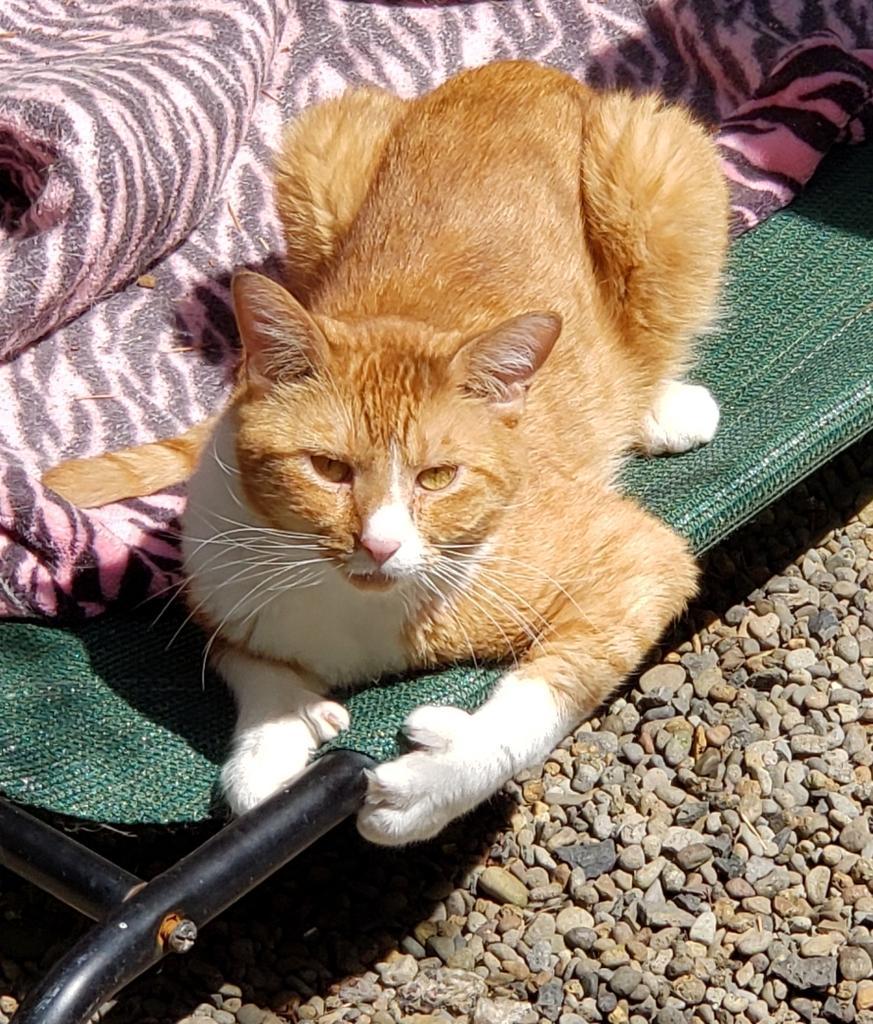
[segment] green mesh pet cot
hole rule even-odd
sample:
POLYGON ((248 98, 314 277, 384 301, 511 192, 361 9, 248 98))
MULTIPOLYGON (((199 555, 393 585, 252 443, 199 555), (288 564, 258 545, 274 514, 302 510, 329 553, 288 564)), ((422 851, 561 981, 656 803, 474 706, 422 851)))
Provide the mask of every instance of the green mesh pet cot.
MULTIPOLYGON (((228 825, 168 872, 145 884, 47 826, 17 804, 64 817, 120 824, 196 822, 225 816, 215 786, 234 716, 229 698, 218 680, 201 676, 203 637, 187 627, 168 649, 179 620, 147 609, 136 615, 109 615, 71 630, 21 622, 0 624, 0 793, 0 860, 100 922, 57 966, 19 1010, 20 1024, 74 1024, 87 1018, 97 1004, 169 950, 185 950, 200 926, 361 804, 365 766, 397 755, 399 727, 410 710, 421 703, 451 703, 471 710, 485 700, 497 671, 460 665, 437 674, 381 682, 349 698, 352 725, 302 779, 252 813, 228 825)), ((831 159, 796 203, 735 243, 730 259, 724 317, 718 332, 704 340, 693 378, 712 387, 724 412, 719 434, 711 444, 688 455, 631 462, 623 485, 703 552, 869 429, 873 423, 873 150, 868 144, 831 159)))

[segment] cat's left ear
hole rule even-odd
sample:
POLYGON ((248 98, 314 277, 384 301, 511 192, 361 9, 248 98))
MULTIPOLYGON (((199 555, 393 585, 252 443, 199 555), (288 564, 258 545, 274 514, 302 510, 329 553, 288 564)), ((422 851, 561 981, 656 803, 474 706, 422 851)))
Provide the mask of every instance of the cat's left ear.
POLYGON ((244 348, 246 379, 257 392, 265 392, 276 383, 290 383, 317 373, 327 360, 329 346, 322 332, 311 316, 287 290, 273 280, 251 271, 239 271, 234 275, 231 286, 234 311, 244 348))
POLYGON ((558 313, 537 311, 519 315, 465 342, 453 358, 452 365, 465 390, 492 403, 503 411, 515 413, 521 412, 527 390, 534 376, 551 352, 562 328, 562 319, 558 313))

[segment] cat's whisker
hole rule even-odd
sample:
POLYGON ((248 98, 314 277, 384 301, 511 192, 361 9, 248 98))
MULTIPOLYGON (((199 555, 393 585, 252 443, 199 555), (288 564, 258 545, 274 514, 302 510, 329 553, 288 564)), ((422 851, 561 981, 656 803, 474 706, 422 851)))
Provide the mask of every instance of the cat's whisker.
MULTIPOLYGON (((258 554, 273 554, 279 552, 304 551, 315 551, 326 550, 322 544, 300 543, 287 543, 283 544, 259 542, 255 543, 246 543, 245 539, 231 538, 228 531, 211 538, 189 538, 199 542, 197 547, 184 560, 183 567, 188 567, 195 556, 207 545, 218 545, 220 549, 236 548, 258 554)), ((209 561, 220 557, 226 552, 219 550, 209 561)))
POLYGON ((321 558, 309 559, 295 559, 272 557, 265 559, 240 558, 214 565, 208 569, 198 568, 198 574, 221 572, 239 565, 249 565, 267 568, 272 567, 280 568, 285 567, 292 568, 305 566, 322 560, 321 558))
POLYGON ((207 537, 198 537, 189 532, 179 533, 178 537, 203 543, 212 543, 222 539, 230 539, 235 542, 256 541, 261 544, 272 544, 270 545, 304 542, 321 545, 325 542, 315 534, 302 534, 289 533, 276 536, 263 535, 263 531, 255 527, 242 529, 238 528, 218 532, 207 537))
POLYGON ((146 605, 172 590, 178 590, 184 587, 186 580, 182 577, 153 592, 134 605, 133 611, 139 611, 146 605))
POLYGON ((277 569, 273 566, 265 567, 260 562, 248 561, 241 569, 209 591, 189 612, 168 643, 165 649, 169 650, 184 628, 191 620, 208 602, 214 594, 235 582, 246 582, 270 572, 280 572, 287 568, 305 567, 303 563, 292 563, 284 564, 277 569), (251 575, 245 576, 248 567, 254 570, 251 575))
POLYGON ((165 602, 154 618, 149 627, 150 630, 154 630, 161 620, 166 612, 170 609, 184 592, 184 588, 181 586, 171 598, 165 602))
POLYGON ((292 580, 282 579, 278 583, 273 583, 266 588, 269 593, 269 597, 247 614, 240 624, 240 628, 243 628, 265 608, 275 598, 291 590, 298 590, 317 585, 322 581, 326 569, 312 570, 300 577, 292 580))
POLYGON ((240 476, 239 470, 230 466, 222 459, 217 450, 218 434, 214 433, 212 437, 211 448, 214 461, 224 474, 226 478, 224 482, 227 493, 237 507, 244 513, 245 508, 238 496, 231 486, 233 475, 240 476))
MULTIPOLYGON (((211 554, 206 563, 200 563, 197 567, 198 571, 202 569, 216 559, 242 550, 258 556, 277 557, 285 556, 292 557, 298 552, 308 553, 323 552, 325 549, 318 545, 303 544, 281 545, 255 545, 247 544, 237 541, 218 541, 219 550, 211 554)), ((189 566, 192 560, 205 545, 198 548, 185 560, 185 567, 189 566)))
MULTIPOLYGON (((256 584, 239 599, 226 614, 213 632, 204 649, 201 673, 201 684, 205 689, 205 677, 209 656, 216 640, 224 629, 228 622, 239 607, 247 601, 251 600, 271 584, 276 577, 290 570, 290 566, 272 572, 266 579, 256 584)), ((275 593, 255 609, 247 614, 240 625, 243 626, 249 622, 251 618, 258 614, 267 603, 279 595, 275 593)), ((284 592, 293 588, 286 585, 284 592)))
MULTIPOLYGON (((470 583, 470 589, 482 595, 482 598, 488 601, 490 606, 499 613, 503 613, 512 625, 518 628, 525 635, 531 647, 539 642, 539 638, 528 622, 524 618, 515 608, 490 587, 485 584, 480 578, 470 583)), ((517 644, 511 644, 514 653, 517 648, 517 644)), ((471 592, 468 597, 474 597, 471 592)))
MULTIPOLYGON (((310 586, 319 581, 318 575, 312 572, 307 576, 305 576, 298 580, 293 581, 293 589, 305 589, 310 586)), ((278 592, 285 593, 290 588, 283 582, 274 584, 268 588, 271 592, 278 592)))
POLYGON ((245 507, 239 497, 231 486, 230 480, 225 480, 225 487, 229 496, 236 506, 243 512, 245 512, 245 507))
POLYGON ((240 476, 241 474, 238 468, 229 466, 220 456, 217 449, 218 433, 213 433, 211 448, 213 457, 216 463, 223 472, 228 476, 240 476))
POLYGON ((182 528, 163 527, 161 532, 174 540, 186 540, 208 545, 224 539, 257 541, 262 544, 288 543, 290 541, 307 541, 321 545, 322 539, 316 534, 294 530, 273 530, 272 528, 237 522, 226 517, 199 509, 192 509, 190 514, 201 520, 208 526, 212 525, 210 519, 219 518, 231 524, 233 528, 216 531, 208 537, 197 537, 189 530, 182 528))
MULTIPOLYGON (((512 642, 501 625, 473 595, 468 588, 466 595, 476 609, 482 613, 495 627, 502 637, 506 644, 508 654, 517 666, 517 659, 512 642)), ((438 566, 431 569, 435 576, 443 579, 447 582, 452 582, 451 577, 444 574, 443 567, 438 566)))
MULTIPOLYGON (((536 571, 536 576, 526 578, 531 579, 538 578, 555 587, 564 598, 572 605, 574 609, 585 622, 591 625, 595 625, 564 585, 546 572, 519 560, 505 556, 496 556, 494 560, 502 561, 532 568, 536 571)), ((569 582, 576 584, 581 584, 593 578, 587 575, 580 578, 576 578, 569 582)), ((500 570, 491 570, 497 572, 500 570)))
POLYGON ((150 630, 154 629, 168 610, 173 607, 175 603, 185 591, 185 587, 187 583, 187 578, 183 576, 181 579, 171 584, 145 599, 140 605, 143 606, 149 602, 163 596, 170 591, 174 591, 168 600, 163 603, 149 627, 150 630))
MULTIPOLYGON (((521 615, 512 608, 511 604, 503 599, 490 588, 485 586, 481 581, 477 581, 478 588, 483 597, 498 614, 502 611, 508 618, 524 635, 527 639, 529 648, 540 645, 540 639, 521 615)), ((518 644, 509 640, 511 657, 516 668, 518 667, 518 644)), ((506 636, 505 631, 501 630, 502 635, 506 636)))
MULTIPOLYGON (((232 539, 230 535, 247 531, 249 527, 242 527, 206 538, 191 538, 200 542, 183 564, 183 568, 188 568, 193 557, 207 544, 216 544, 220 548, 198 567, 198 574, 217 573, 242 565, 244 568, 219 584, 219 589, 239 579, 247 567, 267 568, 288 566, 296 567, 322 560, 321 556, 312 560, 301 560, 288 557, 291 553, 301 551, 318 551, 322 547, 317 544, 275 544, 259 546, 244 543, 238 539, 232 539), (256 556, 269 555, 270 559, 241 558, 227 562, 218 560, 231 553, 231 549, 241 552, 246 551, 256 556)), ((184 628, 208 600, 208 595, 191 610, 168 643, 168 650, 184 628)), ((152 624, 152 629, 183 590, 184 579, 161 592, 177 587, 177 591, 172 600, 166 603, 152 624)))
POLYGON ((186 564, 207 545, 217 545, 226 549, 235 548, 259 554, 277 554, 301 551, 307 552, 316 551, 328 551, 327 547, 321 544, 294 542, 282 543, 259 541, 248 541, 244 539, 223 538, 214 540, 205 540, 186 558, 186 564))
MULTIPOLYGON (((500 624, 488 611, 482 604, 482 602, 471 595, 467 595, 474 608, 487 618, 501 635, 506 645, 506 654, 517 668, 518 663, 512 642, 500 624)), ((454 620, 460 624, 460 619, 456 616, 454 620)))
MULTIPOLYGON (((576 600, 563 585, 544 574, 540 577, 540 581, 545 580, 547 584, 553 586, 557 592, 569 602, 581 619, 593 628, 597 628, 590 616, 585 613, 576 600)), ((496 583, 500 576, 515 580, 519 578, 517 572, 507 573, 500 573, 499 570, 491 569, 490 574, 496 583)), ((529 582, 537 582, 537 577, 529 577, 523 577, 529 582)), ((504 588, 509 585, 503 583, 504 588)))
POLYGON ((134 611, 139 611, 149 604, 171 591, 175 591, 169 599, 165 601, 149 626, 149 630, 153 630, 163 616, 184 591, 188 579, 184 576, 146 596, 134 606, 134 611))
MULTIPOLYGON (((516 608, 485 584, 482 579, 481 565, 469 580, 469 586, 478 587, 486 593, 509 617, 525 634, 530 641, 531 646, 541 646, 540 636, 536 633, 516 608)), ((458 573, 457 567, 451 566, 449 571, 458 573)), ((541 614, 529 606, 533 611, 542 619, 541 614)))
POLYGON ((245 593, 227 612, 212 632, 204 648, 201 669, 201 686, 205 690, 205 678, 210 654, 215 642, 219 637, 230 619, 239 606, 257 594, 262 587, 273 579, 275 574, 275 570, 267 579, 256 584, 245 593))
POLYGON ((552 624, 548 618, 544 615, 533 605, 513 588, 499 578, 500 574, 491 571, 487 565, 478 567, 481 574, 491 582, 502 587, 506 591, 512 599, 522 604, 531 612, 535 615, 546 631, 550 629, 552 624))
MULTIPOLYGON (((234 535, 244 532, 240 530, 227 530, 215 532, 205 537, 197 536, 189 530, 181 528, 174 528, 164 527, 160 532, 175 541, 180 541, 185 540, 195 542, 200 546, 213 543, 218 543, 234 535)), ((204 518, 198 515, 198 518, 204 518)), ((194 551, 199 550, 199 547, 194 551)))
MULTIPOLYGON (((578 613, 586 622, 591 623, 590 618, 584 613, 575 599, 562 583, 535 565, 510 556, 489 553, 479 564, 480 568, 485 566, 488 572, 496 573, 500 571, 488 563, 497 562, 507 563, 513 567, 513 572, 510 578, 520 578, 532 581, 537 580, 544 581, 552 586, 563 596, 567 599, 578 613), (523 572, 527 569, 528 575, 523 572)), ((593 575, 587 574, 566 581, 575 585, 581 585, 594 579, 593 575)), ((441 548, 459 547, 462 545, 436 545, 441 548)))
POLYGON ((245 582, 265 575, 266 579, 260 579, 237 600, 222 618, 211 634, 204 648, 201 671, 201 684, 205 689, 205 676, 210 653, 216 641, 220 637, 229 621, 240 606, 253 599, 281 573, 283 569, 274 569, 264 573, 258 573, 246 578, 245 582))
POLYGON ((492 583, 503 588, 506 592, 510 601, 517 601, 522 605, 537 618, 540 630, 536 635, 536 641, 537 645, 541 646, 545 636, 552 628, 552 624, 548 618, 544 615, 533 605, 520 595, 511 586, 496 578, 489 578, 492 583))
POLYGON ((198 509, 196 513, 217 519, 232 526, 255 531, 264 535, 275 535, 282 538, 289 537, 306 537, 314 540, 318 535, 310 532, 302 532, 283 529, 242 522, 216 512, 208 512, 198 509))
POLYGON ((440 590, 434 581, 425 574, 420 577, 418 581, 424 585, 440 599, 444 602, 443 610, 448 612, 454 622, 459 629, 468 647, 472 663, 477 670, 479 667, 474 648, 470 638, 462 622, 446 597, 440 590))
MULTIPOLYGON (((228 579, 223 581, 205 596, 194 606, 189 611, 166 645, 165 651, 169 651, 172 646, 185 628, 202 608, 206 605, 212 596, 232 583, 237 581, 245 573, 246 569, 242 569, 228 579)), ((254 578, 259 574, 255 573, 252 577, 247 577, 241 582, 247 582, 249 578, 254 578)))

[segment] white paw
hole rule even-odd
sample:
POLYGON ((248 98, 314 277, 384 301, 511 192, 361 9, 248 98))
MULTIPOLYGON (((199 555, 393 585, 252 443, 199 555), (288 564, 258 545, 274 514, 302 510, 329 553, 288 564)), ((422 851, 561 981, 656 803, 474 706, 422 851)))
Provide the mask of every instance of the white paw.
POLYGON ((307 721, 320 744, 330 740, 349 727, 350 719, 347 709, 342 705, 332 701, 323 700, 308 706, 302 711, 302 715, 307 721))
POLYGON ((439 833, 450 821, 471 809, 494 792, 501 780, 493 778, 496 759, 488 755, 489 744, 476 741, 473 717, 458 709, 445 707, 420 707, 406 720, 405 731, 410 742, 421 748, 370 771, 368 793, 357 820, 359 832, 367 839, 377 844, 395 846, 428 839, 439 833))
POLYGON ((227 800, 234 814, 241 814, 258 805, 302 773, 319 745, 349 726, 349 717, 345 707, 330 701, 318 701, 306 706, 300 713, 264 723, 238 734, 235 740, 233 753, 222 770, 221 783, 227 800))
POLYGON ((679 453, 684 452, 711 441, 716 432, 720 416, 718 404, 708 388, 676 381, 668 381, 658 395, 650 412, 645 416, 642 426, 642 447, 648 454, 679 453))
POLYGON ((423 750, 444 751, 469 739, 473 724, 472 716, 463 710, 448 706, 421 706, 409 714, 404 724, 403 732, 411 746, 423 750))

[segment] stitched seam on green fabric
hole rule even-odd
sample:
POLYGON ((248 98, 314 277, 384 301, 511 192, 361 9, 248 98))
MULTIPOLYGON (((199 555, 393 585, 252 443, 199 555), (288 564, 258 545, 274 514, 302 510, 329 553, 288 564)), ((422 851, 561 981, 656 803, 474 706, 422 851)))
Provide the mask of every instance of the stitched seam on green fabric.
MULTIPOLYGON (((772 461, 782 453, 792 449, 806 453, 819 452, 817 466, 826 459, 832 448, 832 444, 816 445, 815 440, 820 434, 795 433, 767 453, 761 461, 741 475, 732 479, 730 486, 723 486, 673 523, 674 528, 685 536, 693 530, 695 519, 702 520, 717 508, 719 512, 719 519, 724 513, 724 500, 733 490, 748 495, 747 487, 757 491, 761 489, 760 480, 773 469, 766 460, 772 461), (805 440, 811 442, 804 447, 805 440)), ((827 410, 813 425, 822 429, 839 419, 844 427, 852 423, 854 418, 850 417, 843 418, 844 409, 860 399, 873 397, 873 385, 868 384, 845 399, 832 410, 827 410)), ((873 407, 857 418, 860 429, 853 432, 853 439, 857 439, 873 426, 873 407)), ((785 491, 774 492, 768 485, 766 489, 768 495, 774 494, 773 500, 785 491)), ((789 461, 786 465, 795 465, 801 460, 799 456, 789 461)), ((793 482, 799 482, 799 478, 793 477, 793 482)))
POLYGON ((696 554, 701 555, 715 546, 722 540, 771 504, 777 500, 820 468, 867 434, 873 427, 873 417, 871 417, 864 429, 857 433, 847 437, 837 446, 822 452, 816 461, 800 476, 787 480, 782 487, 771 495, 769 491, 759 501, 744 517, 726 525, 724 530, 714 534, 712 539, 699 546, 693 546, 696 554))
MULTIPOLYGON (((759 376, 765 371, 773 367, 814 335, 818 326, 819 318, 815 318, 809 325, 804 332, 794 338, 785 348, 781 348, 768 360, 754 367, 754 372, 734 386, 734 393, 740 394, 759 376)), ((810 359, 821 356, 823 351, 839 338, 851 327, 871 311, 871 304, 868 302, 828 337, 807 352, 782 378, 782 385, 801 371, 810 359)), ((731 425, 734 430, 746 419, 757 411, 757 407, 753 405, 736 417, 731 425)), ((856 298, 848 297, 828 311, 832 314, 858 302, 856 298)))

